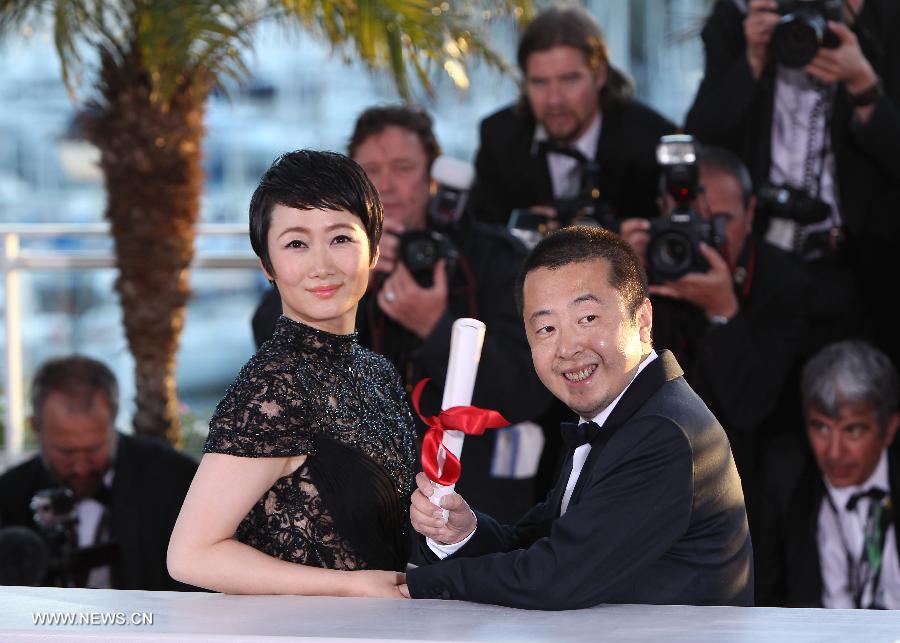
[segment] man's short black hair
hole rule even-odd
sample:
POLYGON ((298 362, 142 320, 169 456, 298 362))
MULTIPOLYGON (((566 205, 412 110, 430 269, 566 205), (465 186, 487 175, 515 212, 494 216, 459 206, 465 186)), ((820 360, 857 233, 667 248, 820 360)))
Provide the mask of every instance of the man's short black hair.
POLYGON ((528 273, 540 268, 555 269, 571 264, 604 259, 610 264, 609 282, 622 296, 629 314, 634 316, 647 296, 647 279, 638 257, 631 245, 615 234, 603 228, 588 226, 572 226, 552 233, 539 242, 524 261, 516 281, 516 300, 520 316, 524 308, 524 283, 528 273))
POLYGON ((712 173, 721 173, 732 177, 739 183, 745 209, 753 196, 753 185, 750 173, 746 166, 737 155, 729 150, 720 147, 704 145, 698 145, 697 150, 697 162, 701 171, 712 173))
POLYGON ((433 122, 431 117, 423 108, 412 105, 386 105, 368 108, 358 117, 348 144, 348 152, 351 157, 355 157, 357 149, 370 137, 383 131, 388 127, 393 126, 408 130, 416 134, 425 151, 429 169, 436 158, 442 153, 433 130, 433 122))
POLYGON ((32 379, 31 392, 32 422, 37 429, 41 428, 43 406, 47 398, 53 393, 61 393, 88 411, 91 407, 96 394, 101 394, 108 402, 113 420, 118 414, 119 392, 116 377, 108 367, 99 361, 80 355, 51 359, 40 366, 32 379))
MULTIPOLYGON (((561 46, 572 47, 582 52, 589 69, 596 71, 603 63, 607 64, 607 80, 598 97, 601 107, 631 98, 634 93, 634 86, 625 74, 610 64, 607 44, 601 27, 584 8, 576 6, 552 7, 538 14, 526 28, 520 39, 517 52, 517 62, 524 77, 528 59, 533 53, 546 51, 561 46)), ((523 101, 527 106, 527 100, 523 97, 523 101)))
POLYGON ((351 159, 341 154, 324 151, 299 150, 280 155, 263 175, 251 199, 249 211, 249 227, 251 246, 269 274, 275 276, 269 254, 267 237, 271 222, 271 213, 276 205, 305 210, 334 210, 350 212, 360 218, 368 239, 370 261, 374 260, 376 251, 381 237, 383 220, 383 207, 375 188, 361 167, 351 159))

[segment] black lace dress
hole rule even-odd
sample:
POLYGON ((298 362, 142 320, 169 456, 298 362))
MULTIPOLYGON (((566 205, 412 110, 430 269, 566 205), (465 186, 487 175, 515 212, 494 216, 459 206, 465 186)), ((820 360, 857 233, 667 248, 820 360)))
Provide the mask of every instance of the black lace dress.
POLYGON ((308 456, 296 472, 278 479, 240 523, 235 538, 281 560, 333 569, 405 569, 409 553, 408 519, 409 499, 414 486, 415 462, 414 425, 397 372, 387 359, 358 346, 356 334, 338 336, 280 317, 274 334, 243 368, 214 413, 204 451, 246 457, 308 456))

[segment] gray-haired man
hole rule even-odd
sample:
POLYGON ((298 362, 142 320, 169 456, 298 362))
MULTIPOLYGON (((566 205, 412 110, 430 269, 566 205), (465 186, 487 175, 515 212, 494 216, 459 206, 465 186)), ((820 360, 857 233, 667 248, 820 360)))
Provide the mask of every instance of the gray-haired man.
POLYGON ((802 380, 802 395, 809 447, 805 464, 799 467, 798 452, 782 445, 770 454, 764 478, 768 486, 767 500, 760 507, 759 527, 753 541, 757 554, 757 604, 841 608, 900 608, 900 556, 897 549, 898 513, 894 509, 900 488, 900 451, 891 447, 900 421, 898 410, 898 373, 889 359, 875 348, 859 341, 845 341, 825 347, 805 365, 802 380))

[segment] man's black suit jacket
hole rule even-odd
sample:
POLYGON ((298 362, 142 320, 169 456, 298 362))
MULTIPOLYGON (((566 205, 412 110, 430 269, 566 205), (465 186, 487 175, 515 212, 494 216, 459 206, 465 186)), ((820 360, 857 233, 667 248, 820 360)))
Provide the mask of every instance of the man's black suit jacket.
MULTIPOLYGON (((115 470, 110 501, 110 539, 120 545, 120 555, 112 567, 112 580, 114 589, 164 590, 185 589, 189 587, 173 580, 167 572, 166 555, 169 539, 183 501, 197 468, 195 461, 164 444, 146 438, 119 433, 114 464, 115 470)), ((60 486, 45 469, 40 454, 0 475, 0 526, 23 526, 36 529, 29 504, 35 492, 60 486)))
MULTIPOLYGON (((503 109, 485 119, 480 127, 480 145, 476 158, 476 180, 469 198, 468 209, 478 220, 506 225, 512 209, 553 204, 553 192, 546 156, 537 152, 534 142, 536 123, 528 110, 517 104, 503 109)), ((657 200, 659 172, 654 151, 660 137, 675 132, 675 125, 648 107, 634 100, 626 100, 603 108, 601 129, 595 159, 601 166, 600 185, 601 199, 618 218, 637 217, 652 218, 658 214, 657 200)))
MULTIPOLYGON (((754 535, 757 569, 756 601, 758 605, 788 607, 822 607, 823 584, 817 537, 819 511, 826 492, 822 476, 805 437, 797 435, 787 435, 773 441, 766 450, 761 478, 766 484, 766 492, 755 509, 754 535)), ((888 450, 889 481, 891 497, 896 508, 900 492, 900 445, 895 444, 888 450)), ((900 534, 900 511, 894 511, 893 521, 895 533, 900 534)))
POLYGON ((559 481, 544 503, 537 505, 514 526, 502 526, 486 515, 477 513, 478 526, 472 539, 449 559, 408 571, 407 580, 412 597, 460 599, 530 609, 574 609, 605 603, 751 605, 753 597, 752 550, 741 486, 727 439, 721 426, 683 379, 681 370, 671 353, 665 350, 637 376, 616 406, 589 453, 565 514, 559 517, 561 501, 572 464, 571 452, 559 481))

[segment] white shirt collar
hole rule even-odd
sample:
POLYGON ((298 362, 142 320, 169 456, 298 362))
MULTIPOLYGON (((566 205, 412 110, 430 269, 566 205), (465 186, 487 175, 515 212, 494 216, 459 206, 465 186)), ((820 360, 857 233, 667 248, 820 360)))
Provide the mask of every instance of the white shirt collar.
POLYGON ((883 449, 879 461, 870 477, 862 485, 838 488, 834 487, 824 474, 823 478, 827 491, 837 507, 842 511, 846 511, 846 505, 850 498, 853 494, 873 488, 877 488, 882 489, 889 493, 890 491, 888 475, 887 449, 883 449))
MULTIPOLYGON (((656 359, 658 355, 652 348, 647 357, 640 362, 633 378, 618 396, 604 409, 591 420, 602 427, 622 397, 635 380, 642 370, 649 364, 656 359)), ((583 418, 584 421, 588 421, 583 418)))
MULTIPOLYGON (((602 114, 599 110, 588 129, 577 139, 572 146, 579 151, 588 159, 595 159, 602 122, 602 114)), ((532 148, 532 154, 536 154, 540 142, 548 140, 549 136, 542 124, 538 123, 535 130, 532 148)))

